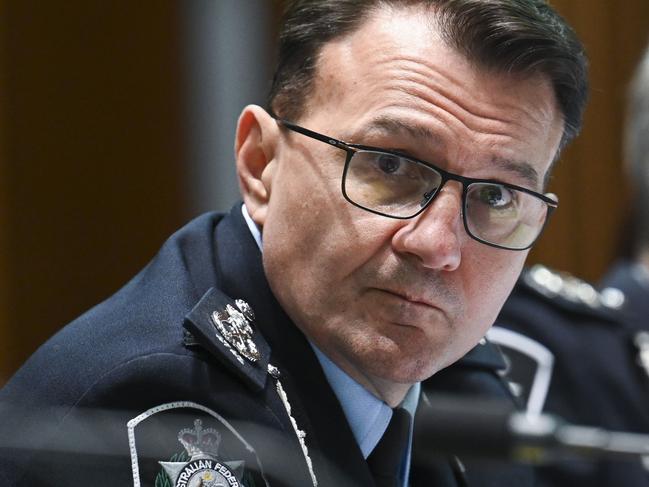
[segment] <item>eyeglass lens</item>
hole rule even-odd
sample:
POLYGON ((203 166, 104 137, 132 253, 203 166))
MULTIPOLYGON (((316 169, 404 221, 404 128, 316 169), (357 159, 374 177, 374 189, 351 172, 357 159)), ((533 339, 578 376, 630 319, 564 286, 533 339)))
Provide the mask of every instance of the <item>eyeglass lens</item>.
MULTIPOLYGON (((343 192, 351 202, 368 210, 388 216, 408 219, 421 211, 436 194, 443 180, 442 174, 429 166, 397 155, 376 151, 360 150, 351 154, 344 173, 343 192)), ((498 184, 480 182, 468 184, 464 198, 464 215, 466 230, 474 237, 488 243, 512 249, 526 249, 538 237, 547 217, 547 205, 534 195, 498 184)))

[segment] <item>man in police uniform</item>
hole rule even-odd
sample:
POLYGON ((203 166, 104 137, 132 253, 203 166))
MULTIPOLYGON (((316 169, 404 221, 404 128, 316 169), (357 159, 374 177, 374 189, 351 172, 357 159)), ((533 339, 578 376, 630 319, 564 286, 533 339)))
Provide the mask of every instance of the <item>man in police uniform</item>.
MULTIPOLYGON (((611 291, 599 292, 591 285, 570 275, 553 271, 543 266, 537 265, 525 270, 488 335, 490 339, 501 344, 509 363, 508 376, 531 413, 545 412, 555 414, 571 423, 599 427, 616 432, 649 433, 649 373, 639 360, 641 351, 634 345, 634 333, 622 309, 624 297, 611 291)), ((541 485, 557 487, 580 485, 607 487, 620 485, 649 486, 649 473, 640 460, 572 457, 566 455, 561 461, 548 464, 538 470, 541 485)))
POLYGON ((496 371, 504 364, 489 344, 479 345, 517 279, 526 256, 557 203, 554 196, 542 193, 551 167, 561 148, 578 132, 586 90, 584 55, 570 28, 541 0, 392 1, 354 0, 303 0, 290 3, 282 31, 279 59, 268 110, 248 105, 240 115, 235 145, 236 163, 244 202, 226 215, 210 214, 197 219, 172 237, 153 261, 121 291, 62 330, 32 357, 2 392, 3 485, 32 485, 279 486, 530 485, 529 471, 508 464, 482 471, 455 458, 415 462, 411 444, 414 412, 425 401, 419 383, 429 378, 435 391, 506 398, 508 391, 496 371))
MULTIPOLYGON (((628 180, 633 192, 633 238, 631 242, 632 256, 616 263, 602 281, 603 292, 621 296, 625 324, 628 326, 627 343, 632 352, 636 369, 642 369, 644 393, 643 411, 649 416, 647 405, 649 401, 649 225, 649 141, 647 137, 649 130, 649 47, 639 64, 630 90, 625 137, 625 148, 628 180)), ((649 420, 644 422, 643 429, 649 432, 649 420)), ((649 460, 646 467, 649 471, 649 460)))

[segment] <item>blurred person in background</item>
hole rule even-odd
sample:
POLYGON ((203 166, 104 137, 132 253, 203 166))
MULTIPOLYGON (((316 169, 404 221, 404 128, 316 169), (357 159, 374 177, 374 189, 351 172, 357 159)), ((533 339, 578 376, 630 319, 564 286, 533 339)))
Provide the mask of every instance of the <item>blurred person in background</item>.
POLYGON ((625 236, 631 236, 626 245, 629 249, 629 257, 616 263, 602 281, 602 287, 609 293, 619 291, 624 298, 624 310, 636 333, 636 344, 644 350, 644 365, 649 369, 649 149, 649 49, 642 58, 630 87, 625 134, 625 156, 627 180, 632 191, 630 228, 625 230, 625 236))
MULTIPOLYGON (((631 241, 626 243, 632 257, 617 262, 603 281, 599 290, 579 278, 538 265, 524 270, 512 294, 505 304, 489 336, 495 341, 504 340, 503 348, 510 362, 509 375, 521 397, 530 408, 556 414, 574 423, 596 426, 610 430, 649 434, 649 50, 639 64, 630 88, 627 123, 625 131, 627 171, 633 194, 633 201, 631 241), (540 396, 530 397, 533 390, 544 392, 540 396), (494 336, 503 330, 505 338, 494 336)), ((542 485, 553 486, 587 485, 604 487, 618 485, 649 486, 649 461, 605 460, 568 458, 538 469, 542 485)))
MULTIPOLYGON (((610 431, 649 434, 649 373, 642 361, 642 351, 634 344, 635 333, 622 306, 620 294, 610 291, 600 292, 592 285, 567 273, 555 271, 539 264, 525 269, 487 337, 500 344, 508 362, 507 376, 520 399, 532 413, 549 413, 575 424, 603 428, 610 431)), ((604 456, 598 458, 566 454, 536 469, 541 485, 557 487, 580 485, 607 487, 620 485, 649 486, 649 472, 639 456, 624 459, 604 456)))

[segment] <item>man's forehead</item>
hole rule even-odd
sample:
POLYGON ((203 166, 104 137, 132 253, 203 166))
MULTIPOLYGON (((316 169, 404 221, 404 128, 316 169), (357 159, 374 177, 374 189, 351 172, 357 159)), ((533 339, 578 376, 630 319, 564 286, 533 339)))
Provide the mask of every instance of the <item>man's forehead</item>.
MULTIPOLYGON (((550 132, 563 133, 563 121, 551 81, 545 75, 503 72, 473 62, 443 39, 436 24, 434 10, 418 8, 381 8, 373 11, 357 30, 324 46, 318 61, 314 86, 307 113, 312 122, 324 121, 321 127, 344 126, 346 122, 353 123, 355 131, 360 128, 354 121, 371 117, 409 113, 410 118, 421 116, 422 120, 443 122, 451 115, 453 122, 466 124, 476 137, 482 133, 516 138, 520 143, 508 143, 509 150, 532 147, 540 140, 554 139, 550 132)), ((534 188, 539 188, 546 176, 548 162, 543 151, 542 162, 528 154, 521 158, 515 153, 493 153, 503 169, 518 168, 521 178, 534 188), (520 160, 538 167, 533 172, 525 169, 520 160)), ((420 126, 427 130, 426 123, 410 124, 416 131, 420 126)), ((343 136, 343 131, 331 135, 343 136)))
MULTIPOLYGON (((367 15, 355 30, 324 44, 318 54, 312 102, 314 106, 321 102, 340 96, 342 90, 357 88, 362 94, 362 86, 348 86, 344 81, 352 75, 352 71, 359 65, 356 61, 378 60, 389 49, 397 49, 406 57, 414 57, 428 46, 444 42, 437 29, 432 8, 420 5, 406 6, 395 6, 381 5, 371 8, 367 15), (408 34, 400 39, 399 32, 408 34)), ((390 74, 385 72, 386 78, 390 74)))
MULTIPOLYGON (((533 85, 535 90, 549 102, 544 105, 537 103, 538 112, 536 116, 544 122, 561 115, 558 106, 551 80, 543 73, 505 71, 483 65, 469 58, 444 40, 434 20, 434 10, 413 7, 392 9, 385 7, 374 10, 354 32, 323 45, 316 66, 315 81, 311 99, 312 108, 332 102, 338 109, 345 98, 355 102, 364 97, 370 99, 367 82, 384 85, 393 84, 395 89, 407 90, 405 81, 414 81, 424 88, 464 91, 477 105, 477 110, 507 101, 503 87, 508 91, 524 91, 520 87, 533 85)), ((519 110, 519 103, 513 103, 509 100, 511 106, 506 107, 513 113, 519 110)), ((427 97, 425 92, 408 93, 414 96, 427 97)))
POLYGON ((433 8, 426 8, 420 5, 406 6, 384 6, 373 7, 356 29, 323 45, 321 55, 331 49, 339 54, 345 50, 360 49, 368 49, 370 53, 379 53, 388 48, 401 48, 405 53, 410 52, 414 55, 432 45, 445 42, 440 34, 433 8))
MULTIPOLYGON (((447 41, 447 36, 441 33, 448 29, 439 27, 437 8, 433 5, 418 4, 411 5, 390 5, 380 4, 372 8, 356 29, 323 45, 318 55, 311 102, 314 106, 323 101, 337 100, 351 90, 360 96, 364 95, 363 86, 345 83, 362 69, 371 69, 386 63, 387 56, 407 62, 412 62, 412 69, 418 63, 430 62, 443 68, 447 75, 461 66, 465 74, 473 72, 479 88, 483 87, 481 80, 509 78, 514 86, 535 79, 541 89, 549 88, 554 98, 554 88, 548 76, 536 70, 517 71, 506 68, 501 69, 475 56, 459 50, 447 41), (431 62, 431 49, 443 49, 449 54, 431 62)), ((547 114, 554 118, 558 106, 555 99, 547 114)), ((467 77, 448 80, 457 83, 467 83, 467 77)), ((393 74, 387 70, 380 75, 387 80, 393 74)))

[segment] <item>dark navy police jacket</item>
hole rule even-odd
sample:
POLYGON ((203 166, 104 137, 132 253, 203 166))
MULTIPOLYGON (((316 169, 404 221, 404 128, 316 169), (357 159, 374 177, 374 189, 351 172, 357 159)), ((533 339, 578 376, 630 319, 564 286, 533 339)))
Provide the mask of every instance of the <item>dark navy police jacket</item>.
MULTIPOLYGON (((275 301, 264 275, 260 253, 237 205, 229 215, 209 214, 199 217, 169 239, 151 263, 117 293, 64 328, 37 351, 0 393, 0 486, 170 486, 221 485, 215 479, 234 487, 289 486, 374 486, 371 475, 341 409, 308 342, 275 301), (254 313, 251 339, 259 355, 256 361, 244 358, 216 327, 213 313, 237 309, 236 299, 247 301, 254 313)), ((436 458, 418 455, 416 443, 411 472, 411 486, 532 486, 530 470, 510 464, 480 464, 452 455, 436 458)), ((488 343, 478 346, 464 358, 431 378, 422 389, 459 395, 508 398, 508 390, 497 371, 505 365, 496 349, 488 343)))

